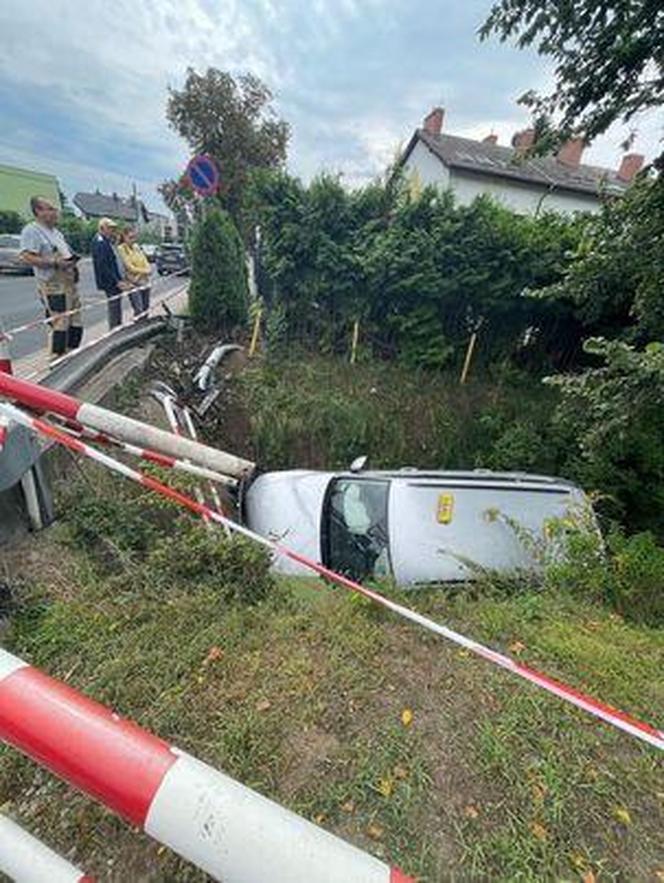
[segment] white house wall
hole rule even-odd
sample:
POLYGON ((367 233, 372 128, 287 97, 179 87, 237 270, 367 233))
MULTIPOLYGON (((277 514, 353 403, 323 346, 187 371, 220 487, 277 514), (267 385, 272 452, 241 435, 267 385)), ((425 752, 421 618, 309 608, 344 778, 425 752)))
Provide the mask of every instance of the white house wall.
MULTIPOLYGON (((442 186, 450 186, 454 192, 459 204, 466 205, 470 203, 480 194, 487 194, 514 211, 523 214, 533 214, 547 210, 563 213, 570 213, 586 211, 597 211, 599 207, 598 199, 592 196, 564 191, 549 191, 540 187, 530 186, 519 182, 487 175, 479 175, 465 174, 453 169, 451 175, 447 171, 447 182, 442 186)), ((444 164, 439 163, 442 169, 444 164)))
POLYGON ((417 174, 421 187, 436 186, 445 189, 449 184, 450 175, 448 170, 443 164, 422 142, 418 141, 404 164, 406 179, 412 174, 417 174))
POLYGON ((418 141, 404 164, 406 178, 415 176, 421 186, 435 186, 441 189, 451 188, 459 204, 466 205, 472 202, 478 195, 487 194, 514 211, 523 214, 533 214, 547 210, 567 213, 595 211, 599 210, 599 200, 593 196, 562 191, 548 192, 545 188, 529 185, 501 177, 488 175, 477 175, 448 169, 422 142, 418 141))

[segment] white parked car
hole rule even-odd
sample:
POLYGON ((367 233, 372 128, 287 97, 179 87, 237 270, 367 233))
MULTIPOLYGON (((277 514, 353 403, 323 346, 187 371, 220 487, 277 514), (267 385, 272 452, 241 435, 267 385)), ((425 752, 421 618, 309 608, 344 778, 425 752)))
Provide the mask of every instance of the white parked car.
MULTIPOLYGON (((581 490, 563 479, 520 473, 503 473, 481 470, 466 472, 405 469, 397 471, 351 471, 342 473, 302 470, 265 473, 256 478, 243 494, 242 509, 248 527, 357 580, 389 575, 400 585, 463 581, 475 578, 479 570, 510 571, 534 571, 540 568, 543 548, 559 542, 548 528, 557 520, 585 512, 585 524, 595 525, 589 501, 581 490)), ((309 571, 289 559, 280 556, 274 567, 282 573, 303 574, 309 571)))
POLYGON ((32 275, 32 267, 24 263, 20 259, 20 235, 16 234, 8 234, 0 233, 0 271, 8 271, 25 275, 32 275))

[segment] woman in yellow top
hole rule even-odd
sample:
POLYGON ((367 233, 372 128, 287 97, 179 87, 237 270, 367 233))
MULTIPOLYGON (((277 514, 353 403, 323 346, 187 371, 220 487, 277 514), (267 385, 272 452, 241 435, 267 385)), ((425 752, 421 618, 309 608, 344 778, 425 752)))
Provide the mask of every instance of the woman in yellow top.
POLYGON ((148 260, 137 242, 137 233, 135 228, 127 228, 121 234, 118 252, 123 265, 125 281, 131 283, 135 290, 130 291, 129 296, 135 317, 146 318, 150 300, 150 282, 151 268, 148 260))

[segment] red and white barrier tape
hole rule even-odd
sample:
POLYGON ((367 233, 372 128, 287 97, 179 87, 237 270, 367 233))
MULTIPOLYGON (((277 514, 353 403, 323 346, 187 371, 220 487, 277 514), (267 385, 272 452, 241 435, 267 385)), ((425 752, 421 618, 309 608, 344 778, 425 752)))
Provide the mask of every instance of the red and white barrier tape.
POLYGON ((84 426, 110 437, 124 441, 139 447, 178 458, 190 460, 198 465, 222 474, 238 478, 255 468, 251 462, 203 444, 171 433, 96 405, 80 401, 66 394, 23 379, 0 373, 0 395, 16 401, 39 413, 51 412, 68 421, 77 429, 84 426))
MULTIPOLYGON (((13 373, 8 341, 5 336, 1 323, 0 326, 0 373, 11 374, 13 373)), ((8 425, 4 419, 0 419, 0 452, 3 448, 7 437, 8 425)))
POLYGON ((100 451, 68 436, 48 422, 31 417, 13 406, 0 404, 0 413, 43 435, 54 439, 73 450, 101 463, 112 470, 178 503, 196 514, 205 515, 213 521, 249 538, 279 555, 283 555, 315 572, 326 580, 366 597, 406 619, 460 646, 602 720, 638 739, 660 749, 664 749, 664 732, 551 677, 495 651, 392 600, 278 543, 272 541, 231 520, 174 489, 117 461, 100 451))
MULTIPOLYGON (((49 362, 49 369, 58 367, 63 363, 84 351, 111 337, 120 331, 132 326, 144 318, 148 317, 152 311, 174 297, 182 293, 187 286, 186 285, 175 289, 150 305, 149 309, 132 317, 130 321, 116 326, 108 331, 72 350, 49 362)), ((25 380, 32 380, 40 375, 43 372, 39 369, 24 377, 25 380)))
POLYGON ((72 864, 61 857, 35 837, 23 829, 6 816, 0 814, 0 871, 16 883, 73 883, 94 883, 93 878, 86 875, 72 864))
MULTIPOLYGON (((181 751, 9 653, 0 649, 0 738, 100 802, 219 881, 226 883, 252 883, 277 879, 285 883, 414 883, 410 878, 244 786, 188 754, 181 751)), ((52 881, 48 875, 38 879, 52 881)))
MULTIPOLYGON (((9 329, 4 332, 5 336, 8 340, 12 340, 16 335, 38 327, 50 325, 55 321, 65 317, 81 313, 87 310, 110 303, 142 290, 147 286, 138 286, 133 288, 122 291, 118 294, 110 297, 97 298, 83 303, 80 307, 59 313, 55 316, 48 316, 44 318, 38 318, 19 326, 9 329)), ((159 283, 164 282, 174 277, 183 275, 189 270, 181 270, 169 274, 165 277, 160 277, 159 283)))

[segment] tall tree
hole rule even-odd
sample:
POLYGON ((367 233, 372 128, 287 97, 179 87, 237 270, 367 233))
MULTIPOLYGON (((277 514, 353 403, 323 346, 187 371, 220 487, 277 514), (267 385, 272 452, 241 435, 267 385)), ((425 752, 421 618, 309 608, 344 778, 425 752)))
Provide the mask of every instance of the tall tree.
MULTIPOLYGON (((480 30, 482 40, 495 33, 502 41, 514 39, 519 48, 535 46, 539 54, 553 58, 555 65, 555 86, 547 96, 529 91, 519 100, 539 116, 560 115, 559 128, 563 136, 576 133, 590 140, 604 132, 615 121, 629 122, 638 112, 661 105, 664 100, 664 7, 661 0, 497 0, 480 30)), ((660 165, 664 159, 663 152, 659 158, 660 165)))
MULTIPOLYGON (((271 106, 273 97, 268 87, 257 77, 249 73, 235 77, 229 73, 211 67, 202 75, 189 67, 184 85, 180 90, 170 89, 166 113, 169 124, 189 145, 193 153, 208 153, 216 159, 220 168, 222 181, 219 194, 220 204, 234 216, 238 216, 241 197, 249 172, 257 168, 276 168, 284 165, 290 132, 288 124, 277 116, 271 106)), ((171 181, 162 185, 161 191, 169 205, 174 205, 177 198, 191 199, 184 185, 171 181)))

